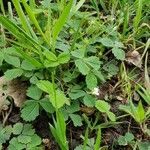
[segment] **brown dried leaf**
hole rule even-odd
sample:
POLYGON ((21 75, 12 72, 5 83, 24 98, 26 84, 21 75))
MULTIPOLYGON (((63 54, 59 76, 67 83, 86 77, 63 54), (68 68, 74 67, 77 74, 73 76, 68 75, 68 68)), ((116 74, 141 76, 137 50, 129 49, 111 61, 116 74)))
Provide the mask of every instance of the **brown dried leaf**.
POLYGON ((26 94, 27 84, 23 82, 16 79, 11 81, 8 81, 3 78, 5 77, 0 77, 0 113, 3 108, 1 108, 5 105, 6 99, 8 96, 13 98, 15 106, 17 107, 21 107, 26 98, 26 94))
POLYGON ((134 50, 135 51, 131 51, 126 54, 126 61, 131 64, 135 65, 137 67, 141 68, 142 66, 141 56, 138 51, 134 50))

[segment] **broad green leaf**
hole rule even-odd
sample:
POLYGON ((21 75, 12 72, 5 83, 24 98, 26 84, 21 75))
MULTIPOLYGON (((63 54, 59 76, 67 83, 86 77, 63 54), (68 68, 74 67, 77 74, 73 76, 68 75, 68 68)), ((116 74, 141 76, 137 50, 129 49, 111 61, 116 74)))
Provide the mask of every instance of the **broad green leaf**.
POLYGON ((33 85, 29 87, 27 91, 27 96, 35 100, 39 100, 40 99, 42 95, 42 91, 36 86, 33 86, 33 85))
POLYGON ((125 134, 125 137, 127 142, 132 142, 130 141, 134 140, 134 135, 132 133, 128 132, 125 134))
POLYGON ((31 136, 35 134, 35 129, 32 128, 34 127, 30 124, 25 124, 23 128, 22 134, 27 136, 31 136))
POLYGON ((47 59, 47 60, 44 61, 45 68, 46 67, 55 67, 59 65, 58 59, 57 58, 55 54, 49 51, 45 51, 44 54, 47 59))
POLYGON ((109 111, 108 113, 107 111, 108 118, 112 121, 116 121, 116 117, 115 114, 109 111))
POLYGON ((25 105, 21 111, 21 117, 26 121, 31 121, 35 120, 35 119, 39 114, 39 106, 38 102, 29 100, 27 101, 26 101, 25 105))
POLYGON ((29 136, 23 135, 19 135, 17 138, 18 142, 25 144, 26 144, 31 142, 31 137, 29 136))
POLYGON ((69 94, 69 97, 72 99, 77 99, 81 97, 85 96, 86 93, 82 90, 74 90, 73 92, 72 90, 69 94))
POLYGON ((75 63, 80 72, 84 75, 87 75, 90 71, 90 69, 86 63, 81 59, 77 59, 76 61, 75 59, 75 63))
POLYGON ((58 61, 52 61, 46 60, 44 62, 44 66, 47 68, 52 67, 56 67, 60 64, 59 63, 58 61))
POLYGON ((128 144, 124 136, 119 136, 118 141, 119 145, 125 146, 128 145, 128 144))
POLYGON ((57 57, 56 56, 53 52, 49 51, 44 51, 44 53, 43 53, 48 60, 53 62, 57 61, 57 57))
POLYGON ((21 133, 23 129, 23 124, 21 123, 17 123, 13 126, 13 130, 12 131, 14 135, 18 135, 21 134, 21 133))
POLYGON ((67 63, 70 59, 70 54, 66 52, 62 52, 62 53, 58 55, 58 60, 59 64, 63 64, 67 63))
POLYGON ((7 70, 4 74, 4 76, 7 80, 11 80, 21 76, 23 74, 23 70, 21 69, 9 69, 11 70, 7 70))
MULTIPOLYGON (((35 134, 31 136, 31 142, 27 144, 27 149, 29 150, 36 150, 36 146, 42 145, 40 144, 42 143, 41 138, 37 135, 35 134), (32 149, 32 148, 33 148, 34 149, 32 149)), ((43 149, 39 149, 37 150, 41 150, 43 149)))
POLYGON ((69 16, 70 11, 72 6, 73 0, 70 0, 68 4, 64 9, 62 13, 54 25, 52 33, 53 39, 54 44, 59 34, 62 29, 62 28, 64 25, 66 21, 69 16))
POLYGON ((80 115, 75 114, 71 114, 69 115, 71 119, 72 120, 75 127, 84 125, 82 123, 82 119, 80 115))
POLYGON ((72 56, 76 57, 77 58, 82 58, 80 59, 84 58, 84 52, 85 54, 84 50, 76 50, 71 52, 72 56))
POLYGON ((49 94, 53 93, 54 89, 53 88, 53 84, 50 82, 46 80, 40 80, 37 84, 38 88, 39 88, 43 91, 49 94))
POLYGON ((98 70, 99 70, 100 66, 102 63, 103 62, 100 62, 98 57, 94 56, 90 56, 92 57, 84 58, 84 62, 91 66, 93 69, 98 70))
POLYGON ((13 137, 9 143, 8 150, 22 150, 26 148, 26 145, 18 142, 17 138, 15 137, 13 137))
POLYGON ((87 94, 86 94, 84 98, 83 99, 84 105, 85 105, 89 107, 94 107, 95 106, 96 98, 91 95, 87 94))
POLYGON ((41 99, 39 103, 42 108, 47 112, 50 113, 54 113, 55 109, 54 108, 50 102, 49 99, 45 98, 43 99, 41 99))
POLYGON ((104 113, 108 112, 110 109, 110 105, 106 102, 101 100, 97 100, 99 101, 96 101, 95 107, 100 111, 104 113))
POLYGON ((4 57, 5 61, 9 64, 13 65, 15 67, 20 67, 20 59, 18 57, 12 56, 5 54, 4 57))
POLYGON ((69 105, 70 101, 69 103, 69 100, 62 91, 58 90, 56 90, 56 98, 54 93, 52 94, 50 94, 50 100, 53 106, 58 109, 60 108, 65 104, 69 105))
POLYGON ((36 69, 29 61, 25 60, 23 60, 21 66, 21 68, 28 71, 32 71, 32 70, 36 69))
POLYGON ((104 37, 106 38, 102 38, 98 39, 98 42, 101 42, 104 46, 109 47, 114 47, 114 43, 110 38, 104 37))
POLYGON ((91 72, 87 75, 86 76, 86 82, 87 88, 89 88, 91 90, 95 88, 96 86, 97 88, 97 79, 95 75, 91 72))
POLYGON ((112 52, 117 59, 120 60, 124 60, 125 58, 125 52, 121 49, 117 47, 114 47, 112 50, 112 52))

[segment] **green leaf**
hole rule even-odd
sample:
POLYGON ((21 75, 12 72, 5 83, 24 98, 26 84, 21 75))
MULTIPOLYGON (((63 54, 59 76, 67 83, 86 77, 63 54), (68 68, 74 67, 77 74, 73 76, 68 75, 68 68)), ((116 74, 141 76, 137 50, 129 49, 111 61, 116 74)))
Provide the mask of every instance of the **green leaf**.
POLYGON ((112 50, 112 52, 117 59, 120 60, 124 60, 125 58, 125 52, 121 49, 117 47, 114 47, 112 50))
POLYGON ((14 66, 15 67, 20 67, 20 59, 18 57, 7 55, 5 53, 4 57, 5 61, 9 64, 14 66))
POLYGON ((76 61, 75 59, 75 64, 79 70, 83 75, 87 75, 89 73, 90 69, 85 62, 81 59, 77 59, 76 61))
POLYGON ((30 124, 25 124, 23 128, 22 135, 31 136, 35 134, 35 129, 32 128, 34 127, 30 124))
POLYGON ((0 51, 0 67, 2 64, 4 59, 4 55, 3 52, 0 51))
POLYGON ((42 95, 42 91, 36 86, 33 86, 33 85, 29 87, 27 91, 27 96, 35 100, 39 100, 40 99, 42 95))
POLYGON ((46 80, 41 80, 37 83, 37 87, 41 89, 43 91, 49 94, 52 93, 53 93, 53 84, 50 82, 46 80))
POLYGON ((100 111, 104 113, 108 112, 110 109, 110 105, 106 102, 101 100, 97 100, 99 101, 96 101, 95 107, 100 111))
POLYGON ((106 112, 108 116, 108 118, 112 121, 116 121, 116 117, 115 114, 109 111, 110 112, 106 112))
POLYGON ((62 13, 59 18, 56 22, 53 28, 52 34, 54 42, 54 44, 59 34, 62 29, 62 28, 64 25, 68 17, 72 6, 73 0, 70 0, 68 5, 64 8, 62 13))
POLYGON ((23 70, 21 69, 9 69, 11 70, 7 70, 4 74, 4 76, 7 80, 11 80, 21 76, 23 74, 23 70))
POLYGON ((124 146, 128 145, 128 144, 124 136, 119 136, 118 141, 119 145, 123 145, 124 146))
POLYGON ((94 107, 95 106, 96 98, 91 95, 88 94, 87 93, 83 99, 85 105, 89 107, 94 107))
POLYGON ((95 88, 96 86, 97 88, 97 79, 95 75, 91 72, 87 75, 86 76, 86 82, 87 88, 89 88, 91 90, 95 88))
POLYGON ((80 115, 75 114, 71 114, 69 115, 71 119, 72 120, 75 127, 84 125, 82 123, 82 119, 80 115))
POLYGON ((145 120, 145 111, 143 107, 141 100, 138 104, 137 109, 138 115, 141 123, 142 122, 145 120))
POLYGON ((102 62, 100 62, 98 57, 94 56, 90 56, 92 57, 84 58, 84 62, 85 62, 93 68, 93 69, 98 70, 100 69, 100 64, 101 66, 102 62))
POLYGON ((44 51, 44 53, 43 53, 48 60, 54 62, 58 61, 57 60, 57 59, 56 55, 52 52, 47 50, 48 51, 44 51))
POLYGON ((73 92, 72 90, 69 94, 69 97, 72 99, 77 99, 84 96, 85 94, 86 93, 82 90, 74 90, 73 92))
POLYGON ((31 141, 31 137, 29 136, 24 135, 20 135, 18 137, 17 136, 18 142, 25 144, 32 142, 31 141))
POLYGON ((21 134, 21 133, 23 129, 23 124, 21 123, 16 123, 13 127, 13 131, 12 131, 14 135, 18 135, 21 134))
POLYGON ((104 46, 109 47, 114 47, 114 43, 110 38, 104 37, 106 38, 100 38, 98 41, 102 43, 104 46))
POLYGON ((36 69, 29 61, 25 60, 24 59, 21 65, 21 68, 28 71, 32 71, 32 70, 36 69))
POLYGON ((50 102, 49 99, 45 98, 43 99, 41 99, 39 103, 42 108, 47 112, 50 113, 54 113, 55 109, 54 108, 50 102))
POLYGON ((132 133, 128 132, 125 134, 126 141, 129 143, 133 140, 134 140, 134 135, 132 133))
POLYGON ((63 64, 67 63, 70 59, 70 54, 66 52, 62 52, 62 53, 58 55, 58 60, 59 64, 63 64))
POLYGON ((82 50, 76 50, 71 52, 72 56, 76 57, 77 58, 82 58, 80 59, 84 58, 84 53, 86 53, 82 50))
POLYGON ((26 101, 25 105, 21 111, 21 117, 26 121, 31 121, 35 120, 35 119, 39 114, 39 106, 38 102, 31 100, 27 100, 29 101, 26 101))
POLYGON ((55 98, 55 94, 50 94, 50 100, 52 104, 54 107, 59 109, 60 108, 65 104, 69 105, 70 104, 69 100, 62 91, 58 90, 56 90, 56 96, 55 98))
POLYGON ((5 127, 6 128, 2 127, 1 123, 0 125, 0 144, 2 144, 6 142, 8 140, 9 140, 10 137, 12 132, 12 127, 10 125, 5 127))
POLYGON ((26 148, 26 145, 18 142, 17 138, 15 136, 14 139, 13 137, 9 143, 8 150, 22 150, 26 148))
POLYGON ((27 144, 27 149, 31 150, 33 147, 34 149, 33 150, 35 150, 36 145, 37 146, 41 145, 42 142, 40 137, 37 135, 35 134, 31 136, 31 142, 27 144))

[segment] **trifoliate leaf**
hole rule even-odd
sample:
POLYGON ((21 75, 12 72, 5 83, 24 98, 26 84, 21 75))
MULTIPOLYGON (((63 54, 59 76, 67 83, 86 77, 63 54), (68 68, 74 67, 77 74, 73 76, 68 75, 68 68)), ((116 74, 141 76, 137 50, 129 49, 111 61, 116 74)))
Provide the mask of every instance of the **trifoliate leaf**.
POLYGON ((75 62, 76 66, 83 75, 87 75, 89 73, 90 69, 86 63, 81 59, 77 59, 79 60, 75 60, 75 62))
POLYGON ((75 127, 80 126, 82 126, 82 119, 80 115, 75 114, 71 114, 69 115, 71 119, 72 120, 75 127))
POLYGON ((70 54, 65 52, 62 52, 62 53, 58 55, 58 60, 59 64, 62 64, 67 63, 70 59, 70 54))
POLYGON ((4 74, 4 76, 7 80, 11 80, 21 76, 23 74, 23 70, 21 69, 9 69, 11 70, 7 70, 4 74))
POLYGON ((16 123, 13 127, 13 133, 14 135, 18 135, 22 132, 23 128, 23 124, 21 123, 16 123))
POLYGON ((91 90, 96 87, 97 87, 97 79, 95 75, 91 72, 87 75, 86 76, 86 82, 87 88, 89 88, 91 90))
POLYGON ((31 137, 29 136, 24 135, 20 135, 18 137, 17 136, 18 142, 25 144, 32 142, 31 141, 31 137))
POLYGON ((33 85, 29 87, 27 91, 27 96, 35 100, 39 100, 40 99, 42 95, 42 91, 36 86, 33 86, 33 85))
POLYGON ((31 121, 35 120, 35 119, 39 114, 39 103, 35 101, 31 100, 27 100, 29 101, 26 101, 25 105, 21 111, 21 117, 26 121, 31 121))
POLYGON ((125 58, 125 52, 121 49, 117 47, 114 47, 112 50, 112 52, 116 58, 116 59, 120 60, 124 60, 125 58))

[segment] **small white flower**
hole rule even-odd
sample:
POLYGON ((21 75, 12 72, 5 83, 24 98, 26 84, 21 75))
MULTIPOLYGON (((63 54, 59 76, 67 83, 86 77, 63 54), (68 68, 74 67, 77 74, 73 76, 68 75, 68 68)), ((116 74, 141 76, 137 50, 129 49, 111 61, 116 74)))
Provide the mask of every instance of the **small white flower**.
POLYGON ((92 94, 98 96, 99 94, 99 89, 100 88, 96 87, 92 90, 92 94))

